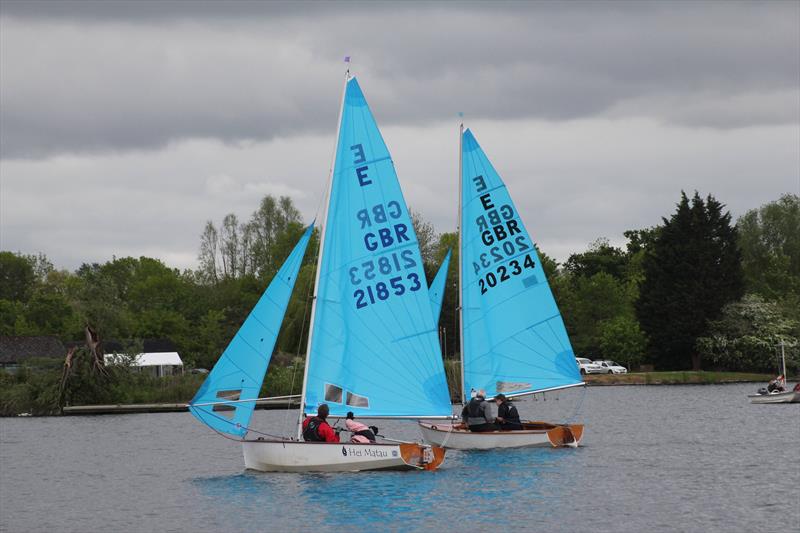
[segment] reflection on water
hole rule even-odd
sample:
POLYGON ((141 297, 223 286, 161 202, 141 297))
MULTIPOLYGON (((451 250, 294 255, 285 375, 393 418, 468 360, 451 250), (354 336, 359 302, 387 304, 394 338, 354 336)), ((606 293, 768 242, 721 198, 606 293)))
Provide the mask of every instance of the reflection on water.
MULTIPOLYGON (((241 445, 208 432, 187 413, 68 418, 0 419, 0 530, 15 531, 309 531, 487 531, 515 529, 525 531, 752 531, 784 515, 797 526, 797 503, 800 499, 800 405, 750 405, 745 398, 754 385, 670 387, 610 387, 589 390, 579 419, 587 423, 584 445, 577 449, 544 448, 465 452, 450 451, 442 469, 436 472, 395 472, 303 474, 244 472, 241 445)), ((570 415, 579 394, 518 403, 524 417, 557 420, 570 415)), ((382 424, 384 433, 406 439, 419 438, 415 423, 393 421, 382 424)), ((261 427, 280 430, 286 413, 259 411, 256 418, 261 427)))

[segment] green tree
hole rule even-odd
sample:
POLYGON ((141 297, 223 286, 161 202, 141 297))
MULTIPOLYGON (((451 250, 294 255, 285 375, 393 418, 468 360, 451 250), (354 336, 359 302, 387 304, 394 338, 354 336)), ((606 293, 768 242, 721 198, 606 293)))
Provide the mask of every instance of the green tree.
POLYGON ((608 274, 618 279, 623 279, 626 273, 627 259, 625 254, 621 249, 611 246, 607 238, 600 238, 591 244, 588 251, 578 254, 571 254, 564 265, 565 270, 575 276, 591 277, 595 274, 603 272, 608 274))
POLYGON ((779 344, 783 343, 792 348, 787 351, 787 365, 796 369, 800 362, 795 355, 799 340, 791 334, 798 326, 796 321, 784 315, 778 305, 774 302, 765 301, 760 295, 749 294, 739 301, 726 305, 721 318, 711 323, 708 335, 697 338, 697 348, 705 358, 713 362, 717 366, 732 371, 775 371, 777 358, 776 351, 779 344))
POLYGON ((0 254, 0 299, 11 301, 15 301, 26 302, 30 297, 33 291, 36 281, 36 277, 33 266, 27 257, 3 250, 0 254))
POLYGON ((737 221, 743 268, 748 290, 760 294, 770 300, 780 300, 789 295, 800 295, 800 195, 785 194, 777 201, 766 204, 757 209, 750 210, 737 221))
POLYGON ((624 283, 608 273, 600 272, 590 277, 578 276, 559 276, 553 281, 554 293, 558 295, 558 304, 576 354, 593 358, 602 353, 601 337, 603 322, 625 315, 631 316, 633 312, 624 283))
POLYGON ((730 214, 723 211, 723 205, 709 195, 705 201, 696 193, 690 202, 683 191, 676 211, 669 220, 663 219, 664 224, 644 258, 643 267, 645 277, 641 284, 636 310, 642 328, 648 337, 650 351, 659 369, 701 369, 700 353, 695 349, 696 339, 706 332, 709 321, 719 318, 725 304, 740 299, 745 290, 736 230, 730 223, 730 214))
POLYGON ((642 362, 646 350, 647 340, 639 325, 638 321, 632 315, 620 315, 604 321, 600 324, 600 347, 604 358, 613 359, 628 366, 630 368, 642 362))

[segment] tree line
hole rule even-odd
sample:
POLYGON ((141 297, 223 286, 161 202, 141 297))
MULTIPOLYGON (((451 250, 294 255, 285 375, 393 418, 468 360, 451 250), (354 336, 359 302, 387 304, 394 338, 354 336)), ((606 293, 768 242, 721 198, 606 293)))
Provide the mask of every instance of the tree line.
MULTIPOLYGON (((577 355, 597 359, 613 359, 632 365, 649 364, 658 369, 716 369, 774 371, 776 346, 783 341, 793 362, 800 333, 800 197, 789 194, 746 213, 734 223, 724 205, 711 196, 680 194, 675 210, 654 227, 625 231, 625 248, 612 246, 607 238, 597 238, 585 251, 574 253, 560 264, 539 249, 540 258, 577 355)), ((211 368, 303 232, 301 217, 291 198, 266 196, 246 222, 229 213, 218 224, 208 220, 200 235, 197 269, 177 270, 152 257, 115 258, 104 263, 86 263, 73 272, 55 268, 46 256, 0 252, 0 335, 57 335, 65 341, 80 341, 88 323, 105 339, 167 338, 174 342, 182 356, 192 366, 211 368)), ((418 213, 411 213, 429 282, 449 250, 453 252, 439 325, 444 358, 458 358, 457 267, 457 233, 439 233, 418 213)), ((308 248, 277 344, 274 365, 283 365, 305 351, 317 249, 316 233, 308 248)))

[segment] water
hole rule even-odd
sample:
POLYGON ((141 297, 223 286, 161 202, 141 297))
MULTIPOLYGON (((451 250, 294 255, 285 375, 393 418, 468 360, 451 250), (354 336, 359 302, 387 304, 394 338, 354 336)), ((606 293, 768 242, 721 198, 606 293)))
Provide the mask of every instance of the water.
MULTIPOLYGON (((215 435, 185 413, 85 417, 0 419, 0 530, 12 532, 57 531, 61 532, 350 531, 467 531, 524 530, 577 532, 702 531, 799 531, 800 515, 800 405, 751 405, 746 398, 756 384, 707 386, 594 387, 587 390, 579 418, 588 424, 581 449, 526 449, 483 452, 450 452, 439 472, 391 472, 332 474, 265 474, 244 471, 240 445, 215 435)), ((523 416, 538 419, 571 415, 584 392, 565 391, 555 400, 517 402, 523 416)), ((381 431, 403 438, 418 438, 414 423, 384 423, 381 431)), ((258 428, 280 428, 286 415, 281 411, 258 411, 258 428)))

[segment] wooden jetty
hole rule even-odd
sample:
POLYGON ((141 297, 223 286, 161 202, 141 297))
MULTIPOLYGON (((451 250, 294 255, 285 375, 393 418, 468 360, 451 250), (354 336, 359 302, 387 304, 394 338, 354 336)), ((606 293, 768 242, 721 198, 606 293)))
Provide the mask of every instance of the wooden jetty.
MULTIPOLYGON (((73 416, 80 415, 128 414, 143 413, 177 412, 188 411, 188 406, 184 403, 164 403, 160 404, 118 404, 96 405, 66 406, 63 409, 63 415, 73 416)), ((256 409, 268 409, 299 408, 299 399, 266 399, 256 401, 256 409)))

